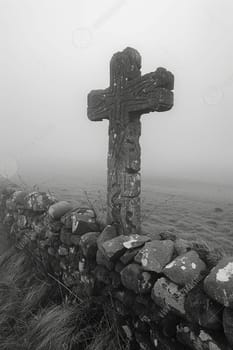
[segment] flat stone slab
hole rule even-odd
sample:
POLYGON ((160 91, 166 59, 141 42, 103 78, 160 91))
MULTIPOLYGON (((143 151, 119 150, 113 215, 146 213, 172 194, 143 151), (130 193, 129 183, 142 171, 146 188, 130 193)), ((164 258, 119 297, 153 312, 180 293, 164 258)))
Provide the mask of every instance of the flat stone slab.
POLYGON ((131 249, 140 247, 141 246, 145 243, 151 240, 150 238, 146 236, 140 235, 134 234, 136 235, 124 236, 127 237, 125 241, 123 242, 123 246, 127 249, 131 249))
POLYGON ((167 307, 176 312, 180 315, 184 315, 185 313, 184 304, 185 300, 185 296, 181 292, 179 289, 179 286, 170 281, 167 278, 163 277, 159 279, 158 279, 154 285, 151 295, 152 299, 156 304, 162 308, 167 307))
POLYGON ((70 210, 72 209, 72 204, 66 201, 60 201, 54 204, 49 207, 48 214, 54 219, 60 219, 61 217, 62 216, 70 210))
POLYGON ((233 308, 233 257, 224 257, 211 271, 209 275, 205 278, 204 285, 204 290, 210 297, 223 305, 227 307, 233 308))
POLYGON ((107 259, 110 260, 115 260, 119 258, 126 250, 126 249, 123 245, 124 240, 125 242, 125 237, 122 235, 121 235, 109 240, 104 242, 99 245, 99 248, 107 259))
POLYGON ((127 266, 120 272, 121 276, 121 279, 123 286, 130 290, 131 290, 138 294, 144 294, 149 292, 152 286, 151 279, 151 275, 147 272, 143 271, 142 267, 138 264, 132 263, 127 266))
POLYGON ((180 256, 179 256, 167 265, 164 267, 163 272, 169 279, 178 284, 182 286, 184 286, 190 283, 199 277, 200 277, 201 273, 206 270, 206 266, 204 262, 199 258, 198 254, 194 251, 190 251, 180 256))
POLYGON ((97 242, 98 248, 99 249, 101 250, 101 247, 103 243, 112 239, 118 236, 116 228, 114 225, 107 225, 101 233, 99 237, 98 238, 97 242))
POLYGON ((95 214, 93 210, 89 208, 75 208, 69 211, 60 218, 61 222, 64 224, 66 228, 71 229, 72 233, 78 235, 82 235, 88 232, 92 232, 97 231, 99 230, 99 226, 96 222, 96 218, 95 214))
POLYGON ((99 248, 103 253, 109 260, 114 260, 118 258, 122 255, 123 255, 126 250, 142 246, 146 242, 150 240, 150 238, 146 236, 143 236, 135 234, 136 235, 125 236, 127 235, 121 235, 114 238, 110 240, 106 241, 99 245, 99 248))
POLYGON ((146 243, 144 247, 139 251, 135 258, 136 262, 141 264, 144 270, 151 271, 153 271, 159 273, 163 270, 164 266, 170 262, 172 258, 174 250, 174 243, 170 240, 158 241, 160 240, 154 240, 154 241, 146 243))
POLYGON ((72 229, 73 233, 74 232, 78 221, 82 221, 88 223, 95 223, 96 219, 96 216, 93 210, 89 208, 73 208, 73 209, 69 211, 61 217, 61 222, 68 228, 72 229))

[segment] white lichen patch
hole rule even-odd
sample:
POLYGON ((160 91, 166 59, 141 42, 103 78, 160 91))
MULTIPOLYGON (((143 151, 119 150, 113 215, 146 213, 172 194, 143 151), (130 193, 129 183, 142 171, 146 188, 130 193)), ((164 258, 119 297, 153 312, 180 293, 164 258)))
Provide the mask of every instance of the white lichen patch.
POLYGON ((191 264, 192 268, 192 269, 196 269, 196 267, 197 267, 195 263, 193 263, 191 264))
POLYGON ((165 269, 169 269, 176 265, 176 261, 174 259, 172 262, 165 266, 165 269))
POLYGON ((148 261, 149 253, 148 249, 145 249, 143 252, 141 260, 142 266, 145 267, 148 265, 148 261))
POLYGON ((232 277, 233 279, 233 262, 229 262, 226 266, 218 270, 218 271, 216 275, 216 280, 222 282, 228 282, 232 277))
POLYGON ((123 245, 126 249, 130 249, 133 248, 133 243, 136 243, 138 240, 134 238, 131 238, 130 240, 123 243, 123 245))

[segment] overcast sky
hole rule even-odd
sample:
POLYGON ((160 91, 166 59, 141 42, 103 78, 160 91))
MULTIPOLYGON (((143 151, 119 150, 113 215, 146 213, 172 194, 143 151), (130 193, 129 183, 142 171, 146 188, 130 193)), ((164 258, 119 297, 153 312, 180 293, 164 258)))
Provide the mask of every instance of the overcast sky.
POLYGON ((142 166, 144 175, 162 175, 184 177, 222 182, 232 182, 233 176, 233 6, 232 0, 98 0, 0 0, 0 171, 11 174, 29 164, 35 169, 43 165, 52 169, 55 164, 64 165, 64 171, 70 167, 83 167, 104 173, 106 168, 107 144, 107 121, 96 123, 88 121, 86 113, 86 96, 91 89, 106 88, 109 83, 109 62, 114 52, 123 50, 127 45, 135 48, 142 54, 142 72, 147 73, 162 65, 175 74, 174 107, 171 111, 163 113, 151 113, 142 117, 142 166))

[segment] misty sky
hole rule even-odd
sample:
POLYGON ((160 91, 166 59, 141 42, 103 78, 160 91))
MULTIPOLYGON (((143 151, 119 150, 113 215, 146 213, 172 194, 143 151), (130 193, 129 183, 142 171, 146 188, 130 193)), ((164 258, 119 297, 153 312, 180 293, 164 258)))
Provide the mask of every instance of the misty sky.
POLYGON ((233 182, 233 49, 233 0, 141 0, 0 0, 0 114, 1 118, 0 137, 0 172, 12 174, 17 168, 19 172, 30 164, 34 168, 44 166, 51 170, 58 164, 65 169, 86 167, 94 172, 105 172, 107 151, 107 120, 100 123, 89 122, 86 113, 86 96, 91 89, 106 88, 109 83, 109 61, 113 53, 129 46, 136 48, 142 54, 142 73, 151 72, 161 65, 175 74, 175 105, 171 111, 163 113, 151 113, 142 117, 142 134, 141 141, 143 175, 164 175, 223 182, 233 182))

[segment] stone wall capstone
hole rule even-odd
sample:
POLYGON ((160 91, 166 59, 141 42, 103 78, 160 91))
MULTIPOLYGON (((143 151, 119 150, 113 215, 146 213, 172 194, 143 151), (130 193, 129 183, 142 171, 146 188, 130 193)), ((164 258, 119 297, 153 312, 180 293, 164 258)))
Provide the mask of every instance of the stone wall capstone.
POLYGON ((161 234, 159 239, 153 240, 148 236, 135 234, 128 236, 118 235, 115 225, 108 225, 102 231, 93 208, 73 207, 69 202, 56 200, 55 196, 45 192, 28 192, 14 186, 6 186, 1 193, 0 209, 1 221, 8 233, 9 239, 14 243, 16 248, 31 254, 42 262, 51 275, 63 283, 74 296, 100 296, 111 297, 121 326, 127 337, 136 343, 140 350, 160 349, 229 350, 233 348, 233 257, 222 256, 217 249, 211 250, 204 243, 183 240, 168 234, 161 234))

